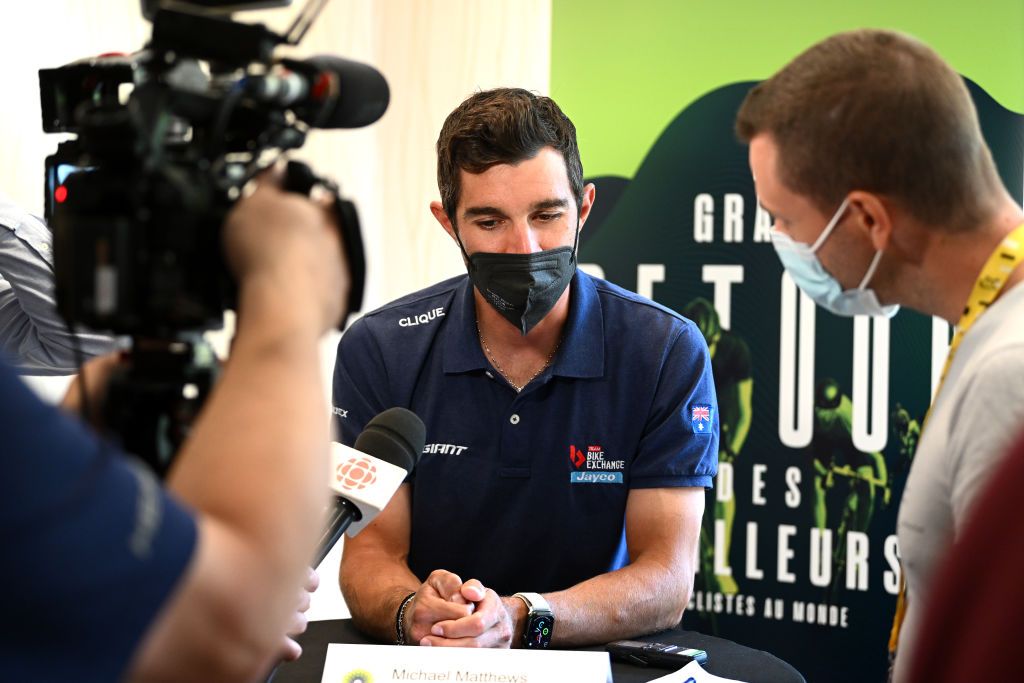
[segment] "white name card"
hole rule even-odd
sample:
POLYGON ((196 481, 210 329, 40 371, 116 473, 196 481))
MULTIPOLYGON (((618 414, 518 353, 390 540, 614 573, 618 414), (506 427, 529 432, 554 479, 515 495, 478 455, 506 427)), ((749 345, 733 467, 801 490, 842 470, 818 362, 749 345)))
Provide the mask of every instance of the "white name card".
POLYGON ((329 644, 327 653, 322 683, 388 683, 411 682, 488 683, 610 683, 613 678, 607 652, 549 650, 541 651, 374 645, 329 644))

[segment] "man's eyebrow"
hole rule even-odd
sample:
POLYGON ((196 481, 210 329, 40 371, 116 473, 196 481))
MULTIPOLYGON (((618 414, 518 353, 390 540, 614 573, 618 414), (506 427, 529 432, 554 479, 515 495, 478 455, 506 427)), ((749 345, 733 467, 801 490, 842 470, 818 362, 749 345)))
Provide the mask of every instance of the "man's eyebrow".
POLYGON ((563 198, 561 199, 549 199, 538 202, 532 205, 532 210, 536 211, 550 209, 564 209, 568 207, 568 201, 563 198))
POLYGON ((463 218, 467 219, 480 216, 503 216, 505 215, 503 211, 495 207, 489 206, 478 206, 465 209, 463 213, 463 218))

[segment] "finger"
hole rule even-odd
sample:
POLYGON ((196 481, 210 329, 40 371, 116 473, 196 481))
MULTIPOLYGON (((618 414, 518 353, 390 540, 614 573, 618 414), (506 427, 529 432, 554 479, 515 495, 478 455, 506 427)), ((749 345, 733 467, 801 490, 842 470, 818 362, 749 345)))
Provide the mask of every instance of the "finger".
POLYGON ((479 580, 475 579, 471 579, 462 585, 461 592, 461 596, 467 600, 475 603, 484 600, 487 590, 479 580))
POLYGON ((285 637, 282 646, 281 660, 285 662, 291 662, 296 660, 302 655, 302 649, 300 645, 290 638, 285 637))
POLYGON ((308 626, 308 616, 303 612, 294 612, 286 629, 286 634, 289 636, 298 636, 305 632, 308 626))
POLYGON ((482 636, 494 623, 490 617, 479 612, 462 618, 440 621, 434 624, 430 631, 431 635, 447 639, 470 638, 476 638, 482 636))
POLYGON ((450 639, 469 638, 477 638, 494 629, 502 630, 503 620, 507 620, 507 613, 495 591, 487 590, 484 597, 477 605, 477 610, 471 615, 460 619, 437 622, 431 629, 432 635, 450 639))
POLYGON ((253 179, 253 186, 254 190, 264 187, 275 187, 279 188, 283 185, 286 173, 286 162, 281 159, 277 159, 274 163, 258 173, 253 179))
POLYGON ((490 647, 486 644, 482 640, 474 638, 464 638, 452 639, 428 635, 420 640, 419 645, 426 647, 452 647, 477 648, 490 647))
POLYGON ((310 607, 312 594, 307 591, 301 590, 296 609, 299 612, 306 612, 310 607))
POLYGON ((320 584, 320 578, 318 572, 312 567, 307 567, 307 574, 305 584, 305 590, 311 592, 315 592, 318 588, 320 584))
POLYGON ((459 619, 470 615, 474 609, 474 604, 459 604, 436 596, 426 595, 417 597, 413 609, 413 620, 418 623, 432 624, 439 621, 459 619))
POLYGON ((427 577, 426 585, 433 589, 437 595, 447 600, 459 592, 462 585, 462 581, 460 577, 454 573, 443 570, 436 570, 427 577))

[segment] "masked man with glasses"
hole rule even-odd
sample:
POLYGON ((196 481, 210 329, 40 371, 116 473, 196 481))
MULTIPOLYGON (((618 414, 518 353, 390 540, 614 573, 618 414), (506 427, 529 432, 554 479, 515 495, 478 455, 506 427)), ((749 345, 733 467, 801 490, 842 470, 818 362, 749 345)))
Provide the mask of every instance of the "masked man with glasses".
POLYGON ((1005 453, 1024 418, 1024 267, 1024 213, 1002 184, 980 130, 977 114, 962 78, 928 47, 913 38, 888 31, 864 30, 835 35, 813 46, 749 93, 737 116, 737 133, 749 146, 750 163, 760 203, 775 217, 773 241, 779 257, 797 285, 820 306, 839 315, 893 316, 901 304, 956 325, 940 387, 925 423, 903 495, 898 520, 898 535, 905 581, 890 642, 896 680, 906 680, 912 647, 920 629, 932 571, 962 524, 983 483, 1005 453))
POLYGON ((501 89, 473 94, 447 118, 438 141, 438 177, 441 201, 430 204, 432 213, 463 254, 468 273, 403 298, 361 318, 341 339, 335 371, 334 403, 338 435, 350 445, 373 414, 394 405, 406 406, 425 419, 428 442, 417 470, 373 524, 345 545, 340 584, 357 626, 384 641, 434 646, 561 647, 599 643, 678 625, 692 590, 705 488, 710 487, 717 468, 718 416, 708 348, 697 326, 658 304, 576 270, 577 240, 595 199, 594 185, 584 185, 574 126, 552 100, 522 90, 501 89))

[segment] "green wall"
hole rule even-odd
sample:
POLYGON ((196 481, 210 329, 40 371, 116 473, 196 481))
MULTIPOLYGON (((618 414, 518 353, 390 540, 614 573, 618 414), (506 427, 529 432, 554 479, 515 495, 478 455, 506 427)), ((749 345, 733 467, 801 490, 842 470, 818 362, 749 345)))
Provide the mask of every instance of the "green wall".
POLYGON ((863 0, 842 2, 706 0, 553 0, 551 94, 577 126, 585 173, 588 177, 610 175, 632 177, 648 149, 676 114, 707 91, 732 82, 766 78, 806 47, 832 33, 860 27, 892 28, 910 33, 930 44, 962 74, 978 83, 1003 106, 1024 114, 1024 0, 987 0, 971 3, 960 0, 863 0))

